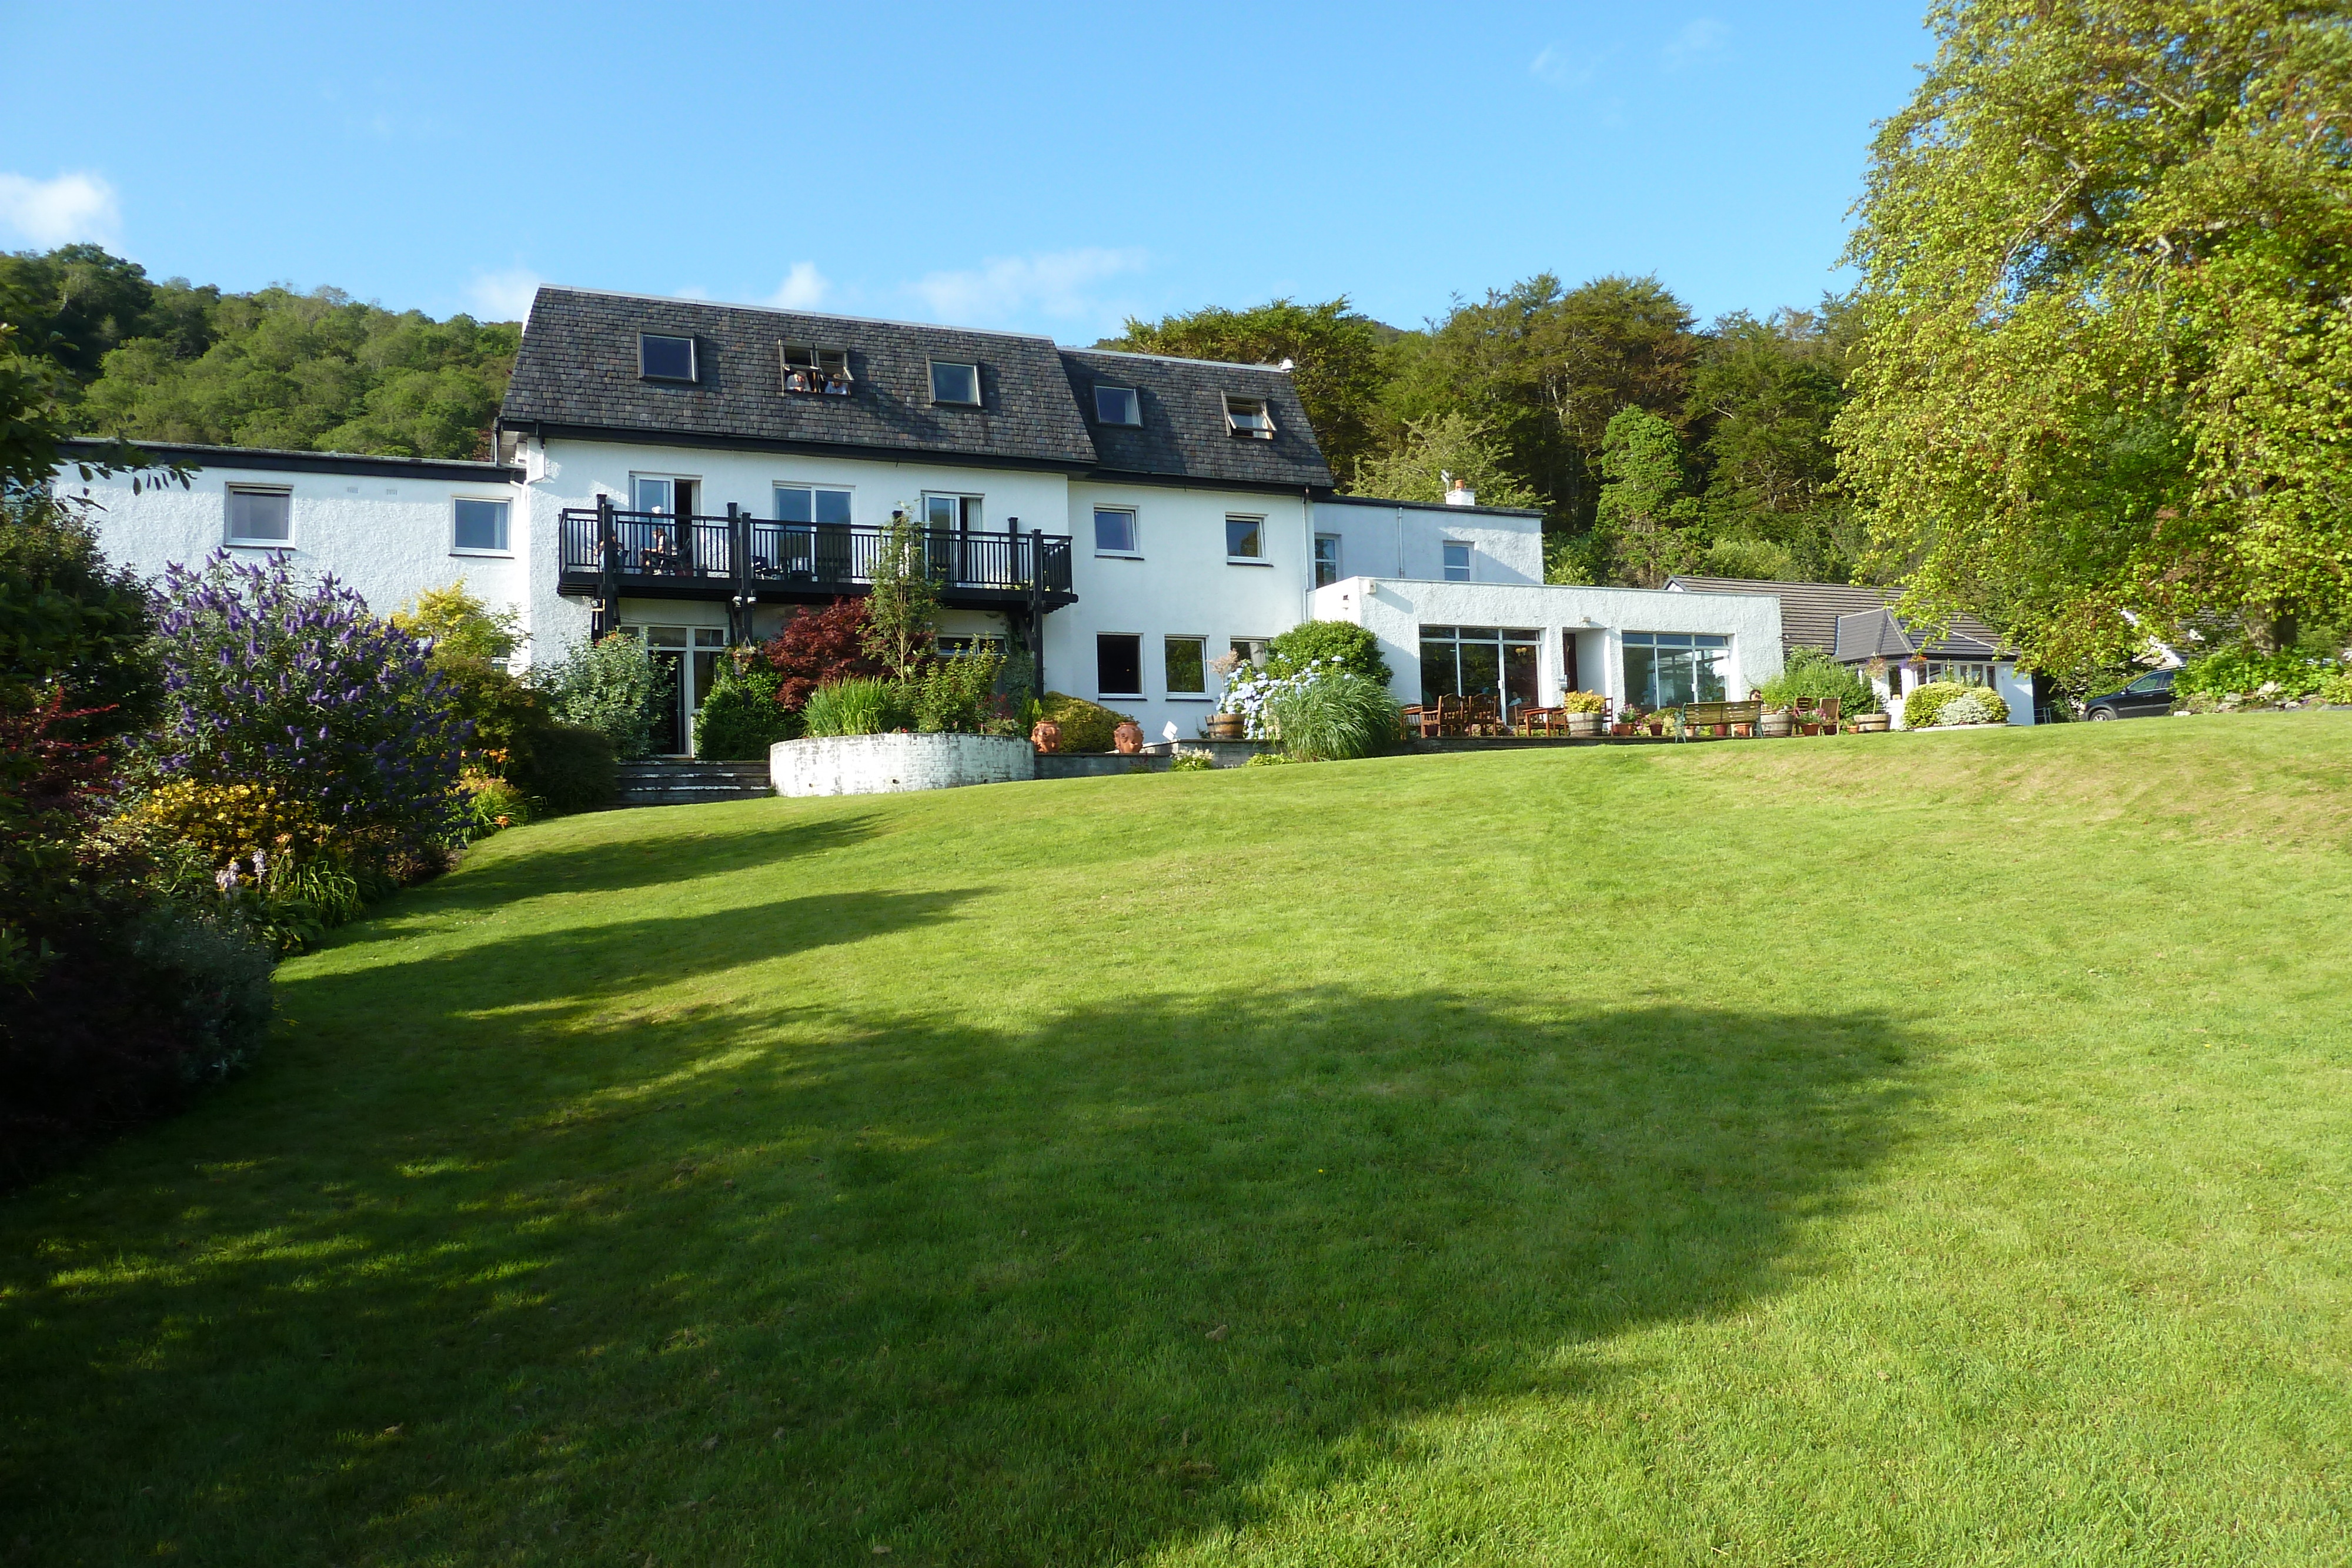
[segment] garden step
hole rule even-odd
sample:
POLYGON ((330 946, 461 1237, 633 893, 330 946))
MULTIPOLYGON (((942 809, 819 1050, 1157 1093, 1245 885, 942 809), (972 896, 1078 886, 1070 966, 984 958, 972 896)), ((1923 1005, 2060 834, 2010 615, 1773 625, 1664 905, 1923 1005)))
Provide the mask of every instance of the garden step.
POLYGON ((698 803, 767 797, 774 793, 766 765, 760 763, 706 762, 694 759, 657 759, 623 764, 617 770, 618 804, 625 807, 698 803))

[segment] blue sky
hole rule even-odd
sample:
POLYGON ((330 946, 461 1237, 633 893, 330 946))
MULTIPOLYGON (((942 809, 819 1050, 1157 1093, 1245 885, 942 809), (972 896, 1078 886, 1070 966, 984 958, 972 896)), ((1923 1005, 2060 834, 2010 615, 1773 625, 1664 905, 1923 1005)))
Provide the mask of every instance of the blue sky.
POLYGON ((820 5, 207 6, 0 2, 0 52, 23 63, 0 99, 0 247, 96 238, 149 268, 231 288, 331 284, 393 308, 513 317, 535 280, 1037 331, 1076 343, 1116 330, 1123 315, 1345 294, 1373 316, 1408 327, 1485 290, 1549 268, 1572 283, 1610 272, 1655 273, 1703 315, 1811 302, 1832 286, 1873 122, 1903 104, 1932 47, 1916 9, 1899 4, 1184 5, 820 5))

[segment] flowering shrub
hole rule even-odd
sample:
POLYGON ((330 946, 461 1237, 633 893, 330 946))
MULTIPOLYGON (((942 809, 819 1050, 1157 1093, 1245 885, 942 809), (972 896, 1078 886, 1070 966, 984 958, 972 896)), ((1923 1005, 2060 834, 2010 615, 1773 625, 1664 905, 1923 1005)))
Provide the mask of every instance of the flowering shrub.
POLYGON ((257 857, 308 858, 328 849, 329 832, 315 812, 267 782, 220 782, 185 779, 168 779, 147 792, 131 815, 163 836, 202 851, 210 870, 240 869, 241 874, 253 875, 257 857))
POLYGON ((1596 692, 1572 691, 1563 694, 1559 706, 1564 712, 1585 714, 1605 714, 1610 706, 1604 695, 1596 692))
POLYGON ((168 567, 157 621, 164 664, 165 713, 152 743, 151 763, 161 779, 215 786, 264 785, 284 800, 299 800, 318 824, 311 847, 379 864, 416 865, 457 826, 457 777, 467 730, 440 680, 428 670, 421 641, 371 615, 360 595, 329 577, 305 589, 279 557, 259 566, 232 561, 224 550, 195 570, 168 567))
POLYGON ((625 762, 643 758, 651 753, 655 705, 669 695, 669 682, 641 637, 615 632, 595 641, 577 643, 541 677, 552 716, 562 724, 595 730, 608 738, 617 758, 625 762))
POLYGON ((461 774, 460 787, 465 796, 465 837, 470 841, 531 821, 531 812, 528 800, 520 789, 498 774, 469 768, 461 774))
POLYGON ((1229 666, 1219 710, 1243 716, 1249 739, 1280 739, 1273 709, 1286 695, 1343 674, 1357 674, 1339 656, 1327 656, 1295 667, 1289 674, 1275 674, 1270 665, 1264 671, 1237 662, 1229 666))

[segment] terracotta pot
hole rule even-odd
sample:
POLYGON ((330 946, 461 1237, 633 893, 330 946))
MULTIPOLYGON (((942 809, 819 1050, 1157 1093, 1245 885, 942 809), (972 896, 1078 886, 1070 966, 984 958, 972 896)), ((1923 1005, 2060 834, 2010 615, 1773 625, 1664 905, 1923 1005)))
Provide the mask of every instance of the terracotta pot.
POLYGON ((1061 729, 1056 722, 1047 719, 1039 721, 1033 728, 1030 739, 1038 752, 1050 754, 1057 751, 1061 742, 1061 729))
POLYGON ((1806 722, 1800 727, 1800 732, 1802 736, 1811 737, 1818 736, 1821 732, 1822 727, 1818 722, 1806 722))
POLYGON ((1649 734, 1654 737, 1664 734, 1664 725, 1662 720, 1653 718, 1646 721, 1646 727, 1649 734))
POLYGON ((1211 716, 1208 721, 1209 738, 1216 740, 1240 740, 1245 737, 1245 719, 1239 714, 1217 713, 1211 716))
POLYGON ((1122 723, 1116 727, 1113 733, 1114 747, 1118 753, 1125 755, 1139 754, 1144 739, 1143 732, 1138 725, 1130 721, 1122 723))
POLYGON ((1609 733, 1613 737, 1630 737, 1633 732, 1633 727, 1629 724, 1622 722, 1613 722, 1609 727, 1609 733))

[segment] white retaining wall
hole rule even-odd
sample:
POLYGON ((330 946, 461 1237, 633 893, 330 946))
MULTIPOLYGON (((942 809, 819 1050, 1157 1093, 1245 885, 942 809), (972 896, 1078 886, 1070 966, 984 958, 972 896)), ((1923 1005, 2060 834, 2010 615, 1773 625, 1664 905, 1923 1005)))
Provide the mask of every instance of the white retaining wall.
POLYGON ((944 733, 890 733, 863 736, 813 737, 779 742, 771 747, 770 776, 780 796, 803 797, 903 792, 1034 779, 1034 749, 1023 738, 944 733))

